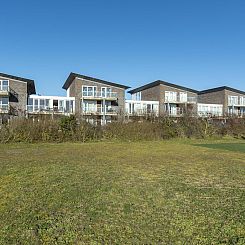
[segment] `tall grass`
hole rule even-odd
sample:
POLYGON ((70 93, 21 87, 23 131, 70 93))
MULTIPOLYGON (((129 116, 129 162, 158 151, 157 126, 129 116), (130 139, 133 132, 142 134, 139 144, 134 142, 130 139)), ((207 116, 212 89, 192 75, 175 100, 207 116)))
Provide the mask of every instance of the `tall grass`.
POLYGON ((125 123, 121 122, 114 122, 103 126, 94 126, 84 121, 78 122, 75 117, 63 117, 59 119, 53 120, 45 118, 33 119, 25 119, 21 118, 11 121, 7 124, 1 125, 0 130, 0 143, 17 142, 28 142, 32 143, 37 142, 64 142, 69 141, 80 142, 95 141, 108 139, 112 140, 116 139, 129 141, 150 140, 159 140, 175 138, 192 138, 221 137, 227 135, 241 138, 245 138, 245 119, 229 119, 225 121, 212 121, 205 119, 185 116, 181 118, 175 119, 167 117, 160 118, 153 120, 134 121, 125 123))

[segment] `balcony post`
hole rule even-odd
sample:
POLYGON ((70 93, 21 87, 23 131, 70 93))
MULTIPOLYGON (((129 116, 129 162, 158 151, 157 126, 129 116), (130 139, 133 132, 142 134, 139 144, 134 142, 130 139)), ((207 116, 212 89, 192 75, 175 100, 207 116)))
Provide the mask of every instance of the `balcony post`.
POLYGON ((105 106, 106 108, 105 103, 105 99, 104 97, 102 102, 103 114, 103 120, 102 118, 103 122, 102 124, 105 125, 105 112, 106 114, 105 109, 106 109, 105 106))

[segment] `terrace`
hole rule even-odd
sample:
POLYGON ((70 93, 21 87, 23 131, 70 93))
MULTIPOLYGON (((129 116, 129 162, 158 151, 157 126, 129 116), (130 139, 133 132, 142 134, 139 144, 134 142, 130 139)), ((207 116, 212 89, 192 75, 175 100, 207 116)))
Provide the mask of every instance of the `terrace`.
POLYGON ((96 105, 97 104, 83 107, 83 114, 86 115, 104 115, 102 114, 111 115, 117 115, 119 112, 119 107, 117 106, 110 106, 106 105, 104 106, 96 105))
POLYGON ((171 97, 165 96, 164 102, 167 103, 191 103, 189 104, 194 103, 194 104, 197 103, 197 97, 191 97, 187 96, 189 97, 175 96, 169 96, 171 97))
POLYGON ((97 87, 95 86, 83 86, 82 93, 82 99, 89 99, 104 100, 102 99, 109 100, 117 100, 118 96, 118 94, 117 92, 113 92, 112 93, 111 88, 105 88, 107 87, 101 88, 101 91, 97 91, 97 87))

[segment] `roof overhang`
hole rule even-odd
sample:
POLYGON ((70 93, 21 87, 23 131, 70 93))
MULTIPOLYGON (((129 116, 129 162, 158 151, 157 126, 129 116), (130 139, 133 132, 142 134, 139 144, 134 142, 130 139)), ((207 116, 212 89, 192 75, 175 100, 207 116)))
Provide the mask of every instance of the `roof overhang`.
POLYGON ((91 81, 94 82, 102 83, 103 84, 120 88, 127 90, 126 89, 130 88, 130 87, 120 84, 103 80, 87 76, 75 73, 70 73, 70 74, 64 84, 62 88, 67 90, 70 86, 72 82, 73 82, 75 78, 78 78, 91 81))

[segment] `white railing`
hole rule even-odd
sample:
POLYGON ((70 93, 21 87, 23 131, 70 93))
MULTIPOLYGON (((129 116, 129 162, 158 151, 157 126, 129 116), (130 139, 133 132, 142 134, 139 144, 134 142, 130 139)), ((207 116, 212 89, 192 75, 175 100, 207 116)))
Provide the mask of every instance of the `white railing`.
POLYGON ((133 109, 130 114, 129 109, 126 109, 126 113, 130 115, 138 116, 151 115, 158 115, 158 110, 143 108, 135 108, 137 109, 133 109))
POLYGON ((197 103, 197 97, 188 97, 187 100, 187 102, 192 103, 197 103))
POLYGON ((32 113, 72 113, 74 112, 73 108, 70 108, 68 109, 64 107, 61 107, 55 106, 51 108, 51 107, 44 106, 40 105, 40 106, 31 105, 27 105, 27 112, 32 113))
POLYGON ((178 97, 173 98, 165 97, 165 103, 197 103, 197 97, 189 97, 185 98, 177 96, 178 97))
POLYGON ((0 91, 9 91, 9 86, 7 85, 4 85, 0 86, 0 91))
POLYGON ((115 92, 99 92, 87 91, 83 91, 82 94, 83 97, 101 98, 117 98, 118 94, 115 92))
POLYGON ((218 117, 222 116, 222 112, 215 111, 217 112, 213 111, 214 112, 208 111, 198 111, 198 116, 203 117, 214 117, 212 116, 217 117, 218 117))
POLYGON ((1 104, 0 107, 0 113, 5 113, 9 111, 10 107, 9 105, 5 104, 1 104))
POLYGON ((92 106, 88 107, 83 107, 83 113, 86 114, 105 114, 103 113, 108 114, 117 114, 119 111, 119 107, 117 106, 104 106, 106 107, 100 106, 92 106), (105 109, 105 113, 104 111, 105 109))
POLYGON ((236 100, 238 101, 229 100, 228 102, 228 106, 245 106, 245 100, 239 100, 241 101, 236 100))
POLYGON ((245 110, 241 110, 240 108, 240 110, 236 109, 232 110, 234 109, 228 109, 228 115, 231 116, 245 116, 245 110))
POLYGON ((0 95, 9 95, 10 89, 8 85, 4 85, 0 86, 0 95))
POLYGON ((167 115, 172 116, 180 116, 184 115, 184 109, 182 108, 171 108, 167 110, 166 111, 167 115))

